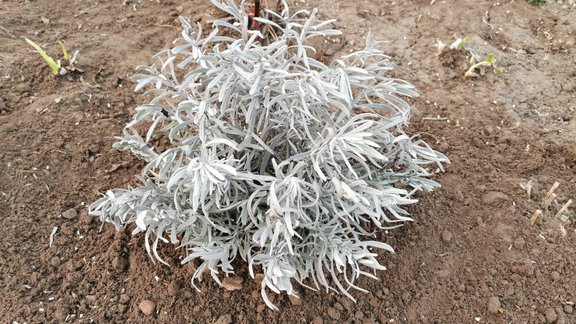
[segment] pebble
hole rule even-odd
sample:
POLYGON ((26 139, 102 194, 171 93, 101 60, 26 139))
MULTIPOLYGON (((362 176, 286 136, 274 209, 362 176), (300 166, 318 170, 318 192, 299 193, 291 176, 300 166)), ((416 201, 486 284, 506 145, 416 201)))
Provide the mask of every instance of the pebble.
POLYGON ((568 314, 572 314, 573 312, 573 306, 571 305, 565 305, 563 308, 564 312, 568 314))
POLYGON ((121 294, 119 298, 119 301, 121 304, 125 304, 129 302, 130 298, 129 296, 125 294, 121 294))
POLYGON ((311 324, 323 324, 323 321, 321 317, 319 316, 315 316, 312 321, 311 324))
POLYGON ((488 311, 489 313, 494 315, 498 313, 500 309, 501 305, 500 301, 499 301, 498 297, 490 297, 489 301, 488 302, 488 311))
POLYGON ((62 213, 62 216, 63 218, 71 220, 77 218, 78 214, 76 210, 73 208, 71 208, 62 213))
POLYGON ((340 315, 339 311, 335 308, 333 307, 329 307, 327 310, 327 315, 331 318, 335 320, 339 320, 340 319, 340 315))
POLYGON ((234 321, 232 321, 232 316, 229 314, 228 314, 220 316, 216 321, 215 324, 230 324, 234 321))
POLYGON ((556 321, 558 317, 558 316, 556 312, 553 308, 550 307, 545 310, 545 314, 544 314, 548 323, 552 323, 556 321))
POLYGON ((551 274, 551 276, 552 280, 557 281, 561 280, 560 279, 560 274, 558 272, 554 271, 551 274))
POLYGON ((538 314, 538 321, 541 323, 546 323, 546 319, 544 315, 540 314, 538 314))
POLYGON ((117 307, 117 312, 120 313, 125 313, 127 310, 128 306, 124 304, 118 304, 117 307))
POLYGON ((490 191, 488 192, 482 196, 482 201, 487 204, 493 204, 501 200, 508 200, 508 196, 502 192, 494 191, 490 191))
POLYGON ((61 261, 59 257, 55 256, 56 257, 51 258, 50 262, 52 266, 57 267, 61 264, 61 261))
POLYGON ((30 89, 29 85, 26 83, 18 83, 14 88, 15 91, 22 94, 28 92, 30 89))
MULTIPOLYGON (((351 303, 351 301, 346 297, 342 297, 339 302, 346 310, 350 311, 352 306, 351 303)), ((377 291, 376 294, 380 293, 381 294, 382 294, 381 291, 377 291)))
POLYGON ((152 315, 156 307, 156 305, 153 301, 149 300, 142 300, 139 304, 138 306, 141 312, 147 316, 152 315))
POLYGON ((226 290, 231 291, 243 289, 242 288, 243 279, 239 277, 227 277, 222 280, 222 285, 226 290))
POLYGON ((402 293, 402 296, 401 296, 404 303, 407 304, 412 300, 412 297, 410 293, 406 291, 402 293))
POLYGON ((513 244, 516 249, 521 249, 525 246, 526 242, 524 238, 522 237, 518 237, 514 242, 513 244))
POLYGON ((558 306, 554 308, 557 316, 556 324, 566 324, 566 318, 564 313, 562 307, 558 306))
POLYGON ((452 239, 452 233, 447 230, 444 230, 441 235, 442 241, 443 241, 447 243, 451 241, 452 239))
POLYGON ((298 306, 302 304, 302 300, 298 297, 293 295, 288 295, 288 297, 292 305, 298 306))

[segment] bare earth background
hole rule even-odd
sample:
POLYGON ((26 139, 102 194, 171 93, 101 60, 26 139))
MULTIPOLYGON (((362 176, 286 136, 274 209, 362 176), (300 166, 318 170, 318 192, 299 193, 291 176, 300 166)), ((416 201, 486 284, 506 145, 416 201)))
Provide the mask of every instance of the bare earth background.
MULTIPOLYGON (((100 224, 86 215, 86 206, 107 189, 131 185, 142 164, 110 147, 142 97, 132 92, 133 84, 128 79, 137 65, 152 63, 151 55, 167 47, 180 31, 177 15, 209 19, 213 9, 206 0, 124 0, 19 1, 0 1, 0 323, 84 322, 243 323, 260 321, 289 323, 322 322, 388 323, 399 322, 445 323, 576 323, 576 247, 575 204, 568 210, 568 223, 554 217, 560 206, 576 195, 576 6, 573 1, 551 1, 538 7, 521 0, 451 0, 363 1, 312 0, 292 2, 297 8, 319 7, 322 17, 334 17, 345 36, 320 47, 324 61, 361 46, 364 33, 372 29, 376 38, 389 41, 383 47, 399 66, 394 75, 413 82, 423 96, 414 102, 410 132, 417 133, 453 160, 446 173, 435 177, 444 188, 421 196, 421 204, 411 209, 416 221, 381 237, 397 249, 396 255, 382 254, 381 260, 390 270, 380 273, 381 281, 361 280, 371 293, 356 293, 357 304, 331 293, 302 290, 300 302, 280 295, 273 298, 281 310, 275 313, 264 306, 257 287, 240 266, 237 274, 244 279, 240 290, 230 292, 205 279, 202 293, 193 292, 189 282, 193 269, 176 265, 170 268, 152 262, 146 254, 142 238, 131 238, 129 230, 117 233, 107 224, 100 233, 100 224), (437 39, 449 44, 461 35, 470 37, 470 45, 480 54, 493 53, 505 74, 491 72, 475 80, 462 78, 466 56, 448 52, 438 56, 437 39), (38 55, 22 40, 22 35, 48 46, 51 55, 58 55, 57 40, 63 40, 71 52, 79 48, 78 65, 84 73, 54 78, 38 55), (541 199, 556 180, 560 183, 557 200, 547 209, 541 199), (137 307, 143 299, 155 303, 154 314, 146 316, 137 307), (544 218, 531 226, 529 218, 537 208, 544 208, 544 218), (531 180, 535 183, 530 200, 520 184, 531 180), (48 239, 54 226, 59 227, 51 248, 48 239)), ((168 246, 162 252, 172 264, 178 264, 178 255, 168 246)))

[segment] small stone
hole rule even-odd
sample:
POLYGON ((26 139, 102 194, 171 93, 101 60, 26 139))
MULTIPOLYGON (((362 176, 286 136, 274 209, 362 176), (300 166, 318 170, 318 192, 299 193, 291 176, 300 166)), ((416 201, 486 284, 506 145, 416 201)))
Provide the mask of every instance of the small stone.
POLYGON ((323 321, 321 317, 319 316, 315 316, 312 321, 311 324, 323 324, 323 321))
POLYGON ((335 308, 339 311, 343 311, 344 309, 343 305, 337 302, 337 303, 334 304, 334 308, 335 308))
POLYGON ((489 301, 488 302, 488 313, 495 315, 496 314, 499 312, 501 305, 500 301, 499 301, 498 297, 490 297, 489 301))
POLYGON ((483 195, 482 200, 484 203, 489 204, 493 204, 501 200, 508 200, 508 196, 502 192, 494 191, 490 191, 483 195))
POLYGON ((563 311, 562 307, 558 306, 556 308, 555 306, 555 311, 558 318, 557 319, 555 323, 558 324, 566 324, 566 317, 563 311))
POLYGON ((119 298, 119 301, 121 304, 125 304, 129 302, 130 298, 129 296, 125 294, 121 294, 119 298))
POLYGON ((417 318, 416 309, 413 307, 409 307, 406 311, 406 319, 407 319, 409 323, 415 323, 417 318))
POLYGON ((525 245, 526 243, 524 238, 522 237, 520 237, 513 241, 514 248, 518 249, 522 249, 525 245))
POLYGON ((404 291, 401 296, 404 303, 407 304, 412 300, 412 296, 409 292, 405 291, 404 291))
POLYGON ((93 304, 95 303, 97 298, 96 299, 96 295, 87 295, 85 298, 88 303, 93 304))
POLYGON ((54 257, 50 260, 50 264, 54 267, 58 267, 61 263, 61 262, 60 258, 55 256, 56 257, 54 257))
POLYGON ((226 314, 219 317, 214 324, 228 324, 232 323, 232 316, 230 314, 226 314))
POLYGON ((558 272, 554 271, 551 273, 551 277, 553 281, 559 281, 560 279, 560 274, 558 272))
POLYGON ((444 230, 441 235, 442 241, 446 242, 447 243, 451 241, 452 237, 452 233, 447 230, 444 230))
POLYGON ((17 92, 23 94, 29 91, 30 90, 30 86, 26 83, 18 83, 13 89, 17 92))
MULTIPOLYGON (((351 300, 346 297, 342 297, 341 299, 340 297, 340 303, 346 310, 350 311, 352 306, 350 301, 351 300)), ((379 293, 381 296, 382 292, 379 290, 375 292, 378 296, 379 293)))
POLYGON ((142 300, 139 304, 139 308, 142 313, 148 316, 153 314, 154 311, 156 307, 156 305, 153 301, 149 300, 142 300))
POLYGON ((117 312, 120 313, 125 313, 128 307, 127 305, 123 304, 118 304, 117 307, 117 312))
POLYGON ((327 315, 334 320, 339 320, 340 318, 340 313, 337 309, 333 307, 329 307, 327 310, 327 315))
POLYGON ((573 312, 573 306, 571 305, 566 305, 563 307, 563 311, 567 314, 572 314, 573 312))
POLYGON ((544 314, 548 323, 553 323, 557 320, 558 316, 556 312, 552 307, 546 309, 544 314))
POLYGON ((239 277, 227 277, 222 280, 222 285, 226 290, 231 291, 243 289, 242 288, 243 279, 239 277))
POLYGON ((292 305, 298 306, 302 304, 302 300, 298 297, 294 295, 288 295, 288 297, 292 305))
POLYGON ((75 219, 78 215, 77 211, 73 208, 71 208, 62 213, 62 217, 66 219, 71 220, 75 219))

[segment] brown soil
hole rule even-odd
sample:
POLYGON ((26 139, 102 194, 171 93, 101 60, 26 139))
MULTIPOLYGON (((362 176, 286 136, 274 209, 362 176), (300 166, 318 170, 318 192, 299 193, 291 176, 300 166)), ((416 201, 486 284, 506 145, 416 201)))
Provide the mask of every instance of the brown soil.
MULTIPOLYGON (((372 30, 377 38, 390 41, 383 47, 400 66, 395 74, 414 83, 422 95, 414 104, 411 132, 418 133, 453 160, 446 173, 436 176, 444 188, 421 196, 421 203, 412 209, 416 221, 382 238, 398 249, 395 255, 383 254, 381 260, 390 270, 380 273, 381 281, 362 280, 370 294, 356 293, 357 304, 332 293, 301 290, 301 302, 282 296, 272 297, 281 311, 271 311, 263 305, 257 286, 245 277, 241 290, 225 291, 210 280, 204 280, 201 294, 190 288, 191 267, 165 267, 148 259, 141 239, 100 224, 86 215, 86 206, 108 188, 129 186, 142 165, 110 147, 142 97, 130 91, 133 84, 127 79, 139 64, 150 64, 152 55, 170 44, 179 33, 178 14, 200 18, 211 11, 208 0, 144 0, 60 1, 0 1, 0 138, 0 323, 124 322, 199 323, 261 322, 344 322, 501 323, 576 322, 571 303, 576 301, 576 230, 572 205, 567 223, 553 216, 568 199, 576 199, 576 7, 572 1, 551 1, 539 7, 522 0, 502 1, 469 0, 351 1, 315 0, 295 2, 300 7, 319 6, 323 17, 335 17, 345 33, 339 44, 329 44, 322 53, 333 56, 360 46, 365 31, 372 30), (470 38, 470 46, 483 56, 491 52, 506 72, 498 75, 490 69, 476 80, 462 77, 467 58, 457 53, 437 55, 436 40, 450 44, 456 35, 470 38), (80 49, 77 66, 85 72, 56 79, 20 36, 48 45, 50 54, 57 55, 57 40, 63 40, 71 52, 80 49), (547 208, 541 201, 555 181, 560 183, 555 201, 547 208), (138 308, 143 299, 156 304, 152 315, 144 315, 138 308), (536 209, 543 209, 543 217, 532 226, 529 219, 536 209), (519 184, 534 181, 531 200, 519 184), (68 220, 59 215, 72 208, 80 215, 68 220), (51 248, 48 239, 53 228, 58 228, 51 248)), ((167 247, 163 252, 174 264, 178 257, 167 247)))

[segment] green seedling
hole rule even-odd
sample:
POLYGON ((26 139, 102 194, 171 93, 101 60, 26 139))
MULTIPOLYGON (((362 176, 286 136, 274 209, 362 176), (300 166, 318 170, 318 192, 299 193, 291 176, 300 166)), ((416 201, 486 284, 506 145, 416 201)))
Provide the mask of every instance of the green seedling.
POLYGON ((59 44, 61 48, 63 54, 63 58, 70 64, 72 64, 70 57, 67 50, 64 45, 61 41, 58 41, 59 44))
POLYGON ((477 70, 482 68, 483 67, 494 67, 495 72, 500 73, 506 72, 505 71, 505 69, 501 67, 496 67, 495 64, 495 58, 493 54, 488 54, 484 60, 483 61, 477 62, 477 60, 474 55, 471 55, 470 62, 470 68, 466 71, 465 76, 468 77, 473 77, 478 76, 477 70))
POLYGON ((469 41, 467 37, 462 37, 464 38, 459 38, 457 39, 451 44, 450 49, 454 49, 459 50, 464 49, 466 45, 467 45, 469 41))
MULTIPOLYGON (((505 68, 495 66, 495 58, 493 54, 486 55, 488 56, 482 61, 479 60, 481 59, 471 48, 467 47, 469 40, 467 37, 459 37, 448 47, 452 50, 461 50, 466 51, 470 54, 470 58, 469 67, 465 73, 465 77, 476 77, 484 74, 483 67, 493 67, 496 73, 505 73, 505 68)), ((443 45, 440 41, 439 46, 443 47, 443 45)))
MULTIPOLYGON (((59 75, 61 76, 67 74, 67 70, 61 66, 60 61, 55 61, 52 57, 47 54, 45 50, 40 47, 39 45, 27 38, 24 38, 26 42, 32 46, 41 56, 46 62, 49 66, 53 74, 57 76, 59 75)), ((65 59, 69 60, 68 52, 66 50, 63 44, 60 41, 60 45, 62 49, 65 59)))
POLYGON ((535 5, 540 5, 546 3, 546 0, 527 0, 528 2, 529 3, 535 5))

